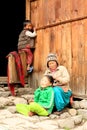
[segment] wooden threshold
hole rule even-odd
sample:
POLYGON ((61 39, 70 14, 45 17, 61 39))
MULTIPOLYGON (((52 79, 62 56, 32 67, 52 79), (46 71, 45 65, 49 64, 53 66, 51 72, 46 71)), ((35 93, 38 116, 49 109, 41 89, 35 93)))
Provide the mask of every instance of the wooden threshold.
POLYGON ((8 83, 8 79, 7 76, 2 76, 4 77, 0 77, 0 84, 7 84, 8 83))
MULTIPOLYGON (((0 78, 0 85, 3 85, 8 84, 8 77, 7 76, 3 76, 1 77, 0 78)), ((28 79, 26 77, 25 82, 26 83, 28 83, 28 79)), ((19 84, 20 82, 19 81, 15 84, 19 84)))

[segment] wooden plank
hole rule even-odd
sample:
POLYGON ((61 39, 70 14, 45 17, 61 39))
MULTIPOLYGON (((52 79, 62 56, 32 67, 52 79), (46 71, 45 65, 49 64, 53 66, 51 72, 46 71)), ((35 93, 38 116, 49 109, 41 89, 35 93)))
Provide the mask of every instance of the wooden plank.
POLYGON ((78 41, 79 37, 78 33, 78 29, 79 25, 78 27, 78 22, 75 22, 71 24, 72 30, 71 35, 72 33, 72 47, 71 45, 72 53, 72 75, 78 76, 78 68, 79 70, 78 65, 78 41))
POLYGON ((85 77, 85 95, 87 95, 87 74, 85 77))
POLYGON ((67 62, 66 60, 66 66, 71 76, 72 72, 72 69, 71 71, 72 65, 72 57, 71 44, 71 24, 69 23, 65 25, 65 29, 66 43, 66 56, 67 60, 66 58, 67 62))
POLYGON ((32 23, 35 27, 35 29, 38 25, 37 21, 38 22, 38 2, 40 1, 31 1, 30 4, 30 10, 31 8, 30 16, 32 23), (37 20, 35 20, 36 18, 37 20))
POLYGON ((87 7, 86 9, 87 5, 87 0, 84 1, 84 0, 83 1, 84 11, 84 16, 87 16, 87 7))
POLYGON ((49 0, 51 1, 47 0, 44 2, 48 2, 43 4, 46 5, 44 9, 44 14, 45 13, 47 14, 44 15, 45 19, 44 18, 45 26, 46 24, 50 24, 54 23, 55 19, 56 19, 55 14, 56 14, 55 11, 56 13, 55 6, 55 0, 49 0), (48 11, 45 12, 46 9, 48 11), (47 7, 48 7, 48 8, 47 9, 47 7), (45 22, 45 21, 46 21, 47 22, 45 22))
POLYGON ((30 16, 30 0, 26 0, 25 2, 26 12, 26 19, 31 19, 30 16))
POLYGON ((36 48, 34 54, 34 70, 35 72, 39 72, 42 67, 41 66, 41 60, 42 50, 43 46, 41 49, 42 41, 42 30, 38 32, 37 33, 37 37, 36 48))
POLYGON ((78 38, 79 36, 78 41, 78 61, 81 62, 79 63, 84 62, 84 41, 85 43, 84 38, 84 24, 83 20, 79 21, 78 22, 78 38))
POLYGON ((44 21, 43 20, 44 16, 43 12, 44 14, 43 8, 44 8, 43 4, 44 0, 39 0, 41 1, 32 1, 31 4, 31 20, 34 25, 36 28, 42 26, 44 21))
POLYGON ((62 28, 61 32, 62 38, 61 42, 62 52, 62 58, 61 56, 62 60, 61 64, 65 66, 67 66, 67 57, 66 53, 67 47, 66 34, 66 25, 62 25, 62 26, 61 30, 62 28))
POLYGON ((55 52, 57 53, 58 57, 58 63, 61 64, 62 60, 62 46, 61 42, 62 38, 61 28, 63 27, 59 26, 56 26, 55 29, 55 50, 56 48, 55 52))
POLYGON ((66 0, 61 0, 61 9, 59 10, 60 12, 59 11, 60 15, 59 18, 60 16, 60 21, 64 21, 70 19, 71 13, 71 0, 68 0, 64 1, 66 0))
POLYGON ((70 84, 72 91, 75 95, 80 95, 78 96, 85 95, 85 77, 81 76, 77 77, 79 76, 75 77, 77 76, 73 76, 72 78, 71 76, 71 84, 70 84))
POLYGON ((5 85, 3 84, 8 84, 8 77, 6 76, 7 77, 3 76, 5 77, 0 77, 0 84, 5 85))
POLYGON ((23 51, 22 51, 19 53, 20 55, 21 60, 24 73, 24 77, 28 76, 27 75, 27 60, 26 53, 23 51))
POLYGON ((48 53, 52 50, 50 49, 51 47, 50 36, 51 38, 50 33, 51 29, 49 28, 45 29, 43 31, 43 46, 42 53, 42 57, 43 61, 42 59, 42 65, 43 69, 41 70, 45 71, 47 66, 46 67, 46 63, 48 53))
POLYGON ((87 19, 85 19, 84 22, 84 35, 83 33, 84 37, 84 59, 86 63, 87 61, 87 19))
POLYGON ((15 60, 14 55, 13 57, 11 53, 8 58, 8 70, 9 68, 8 74, 9 82, 10 84, 15 83, 16 83, 20 80, 19 79, 16 68, 15 60))

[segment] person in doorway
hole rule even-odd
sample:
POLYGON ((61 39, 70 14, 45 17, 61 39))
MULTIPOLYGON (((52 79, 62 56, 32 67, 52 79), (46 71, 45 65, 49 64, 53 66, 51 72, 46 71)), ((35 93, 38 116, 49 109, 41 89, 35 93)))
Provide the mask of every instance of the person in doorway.
POLYGON ((21 51, 25 51, 27 56, 27 72, 30 73, 33 69, 33 67, 31 66, 33 59, 33 55, 31 50, 33 49, 31 48, 35 48, 35 40, 37 33, 36 35, 36 31, 32 24, 30 20, 25 20, 24 24, 22 25, 24 25, 23 29, 19 35, 17 49, 18 47, 19 54, 21 51))
POLYGON ((52 113, 52 112, 54 105, 54 94, 52 85, 54 80, 53 80, 52 76, 50 76, 46 75, 48 76, 43 76, 40 82, 40 84, 39 88, 36 89, 34 93, 34 100, 29 102, 29 104, 16 104, 16 108, 17 112, 18 112, 26 116, 32 116, 38 114, 36 115, 43 116, 47 116, 52 113))
POLYGON ((65 67, 61 65, 59 65, 57 57, 57 55, 53 53, 49 53, 51 54, 48 54, 47 59, 47 69, 44 74, 45 75, 51 75, 53 77, 54 81, 53 85, 54 95, 55 106, 57 111, 53 112, 56 114, 60 114, 63 109, 69 104, 71 95, 72 95, 72 91, 69 86, 70 78, 70 76, 66 68, 67 67, 65 67))

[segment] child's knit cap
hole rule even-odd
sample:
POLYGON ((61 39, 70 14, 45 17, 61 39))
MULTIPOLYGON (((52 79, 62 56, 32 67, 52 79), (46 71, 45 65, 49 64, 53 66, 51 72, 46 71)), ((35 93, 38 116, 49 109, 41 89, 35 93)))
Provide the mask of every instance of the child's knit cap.
POLYGON ((47 57, 47 67, 50 67, 48 65, 49 61, 56 61, 57 65, 58 65, 57 55, 53 53, 49 53, 47 57))

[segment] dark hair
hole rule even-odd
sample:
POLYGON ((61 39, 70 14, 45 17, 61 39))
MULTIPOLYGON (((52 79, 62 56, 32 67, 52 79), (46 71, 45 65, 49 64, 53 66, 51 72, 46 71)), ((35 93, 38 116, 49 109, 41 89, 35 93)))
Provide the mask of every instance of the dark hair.
POLYGON ((52 76, 50 75, 45 75, 48 79, 50 82, 51 83, 53 84, 54 80, 52 76))
POLYGON ((25 20, 23 24, 24 25, 29 24, 30 23, 31 25, 31 20, 25 20))

